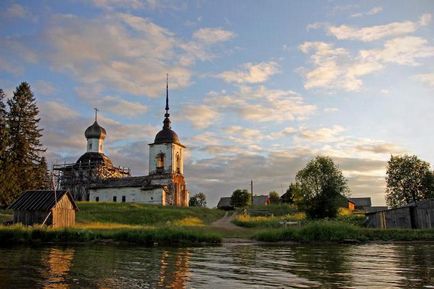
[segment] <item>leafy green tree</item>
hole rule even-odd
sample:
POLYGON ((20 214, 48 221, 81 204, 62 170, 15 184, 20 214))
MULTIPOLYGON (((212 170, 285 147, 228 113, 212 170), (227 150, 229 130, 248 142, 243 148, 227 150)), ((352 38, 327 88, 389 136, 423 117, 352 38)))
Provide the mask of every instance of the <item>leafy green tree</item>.
POLYGON ((231 205, 235 207, 240 207, 240 208, 249 206, 251 202, 251 197, 250 193, 246 190, 244 190, 238 189, 234 191, 231 197, 231 205))
POLYGON ((9 107, 9 111, 7 115, 7 126, 9 134, 9 146, 8 151, 9 161, 9 166, 8 170, 13 173, 9 181, 11 187, 9 191, 8 202, 16 198, 22 191, 42 188, 46 186, 46 178, 40 178, 47 175, 46 161, 42 159, 41 154, 45 152, 40 141, 42 129, 39 128, 39 112, 35 99, 28 83, 22 82, 16 89, 12 98, 7 101, 9 107))
POLYGON ((206 196, 204 193, 200 192, 194 195, 195 196, 190 197, 189 202, 189 206, 192 207, 206 207, 206 196))
POLYGON ((281 197, 283 203, 293 204, 297 204, 298 203, 302 200, 302 196, 300 188, 297 184, 298 183, 291 183, 285 194, 281 197))
POLYGON ((342 197, 346 195, 349 191, 346 180, 341 171, 334 163, 330 157, 321 156, 317 156, 307 164, 305 168, 299 171, 296 176, 297 183, 300 188, 302 196, 301 207, 305 210, 308 217, 313 218, 333 218, 337 216, 340 201, 342 197))
POLYGON ((280 197, 278 193, 274 191, 273 191, 269 193, 269 199, 271 204, 279 204, 280 202, 280 197))
POLYGON ((389 206, 393 207, 397 207, 421 200, 434 197, 434 176, 430 169, 430 163, 420 160, 417 156, 402 155, 404 156, 392 156, 388 162, 386 176, 386 201, 389 206))

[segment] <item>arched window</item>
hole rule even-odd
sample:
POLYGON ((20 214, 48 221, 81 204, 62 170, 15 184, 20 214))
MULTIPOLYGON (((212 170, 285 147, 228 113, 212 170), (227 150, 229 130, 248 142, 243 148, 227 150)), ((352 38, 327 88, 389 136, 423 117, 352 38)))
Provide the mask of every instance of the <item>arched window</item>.
POLYGON ((179 153, 177 153, 176 156, 176 172, 179 173, 181 172, 180 167, 181 169, 181 162, 179 153))
POLYGON ((156 167, 157 171, 163 171, 164 169, 164 161, 165 155, 162 153, 161 153, 157 155, 156 160, 156 167))

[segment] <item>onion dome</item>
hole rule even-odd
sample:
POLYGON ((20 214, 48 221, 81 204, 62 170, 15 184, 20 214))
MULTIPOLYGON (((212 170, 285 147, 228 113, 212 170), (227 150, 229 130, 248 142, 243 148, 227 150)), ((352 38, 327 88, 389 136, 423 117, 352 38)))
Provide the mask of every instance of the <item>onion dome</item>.
POLYGON ((105 139, 106 134, 106 130, 98 124, 96 120, 95 121, 91 126, 90 126, 86 129, 85 133, 85 137, 88 139, 92 138, 101 139, 105 139))
POLYGON ((168 82, 167 80, 166 87, 166 106, 165 108, 166 112, 164 116, 165 116, 165 118, 163 122, 163 129, 157 133, 157 134, 154 141, 155 144, 170 143, 180 143, 178 136, 171 128, 170 124, 171 122, 169 118, 170 114, 169 113, 169 108, 168 87, 168 82))
POLYGON ((112 162, 107 156, 102 153, 92 152, 87 152, 81 156, 76 162, 76 166, 81 165, 95 164, 99 164, 107 166, 113 166, 112 162))

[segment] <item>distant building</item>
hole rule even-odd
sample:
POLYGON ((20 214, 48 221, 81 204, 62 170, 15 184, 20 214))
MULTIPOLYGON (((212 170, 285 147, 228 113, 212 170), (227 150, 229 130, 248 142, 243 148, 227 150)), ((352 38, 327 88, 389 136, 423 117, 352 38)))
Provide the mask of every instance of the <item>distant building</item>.
POLYGON ((231 197, 221 197, 217 205, 218 210, 219 209, 226 210, 233 210, 234 208, 231 203, 231 197))
POLYGON ((253 196, 252 206, 265 206, 270 204, 270 200, 268 195, 261 195, 259 196, 253 196))
POLYGON ((348 198, 349 202, 352 202, 354 205, 355 210, 361 210, 366 211, 372 206, 371 199, 370 197, 364 197, 362 198, 348 198))
POLYGON ((9 209, 13 210, 14 217, 12 222, 32 226, 30 225, 41 224, 54 227, 69 227, 75 225, 75 212, 79 210, 71 195, 65 191, 60 191, 56 192, 52 191, 26 191, 13 203, 9 207, 9 209))
POLYGON ((136 202, 150 204, 154 204, 176 206, 188 206, 189 200, 189 193, 186 187, 184 175, 184 164, 185 146, 181 144, 178 135, 171 128, 171 122, 169 118, 169 106, 168 89, 166 86, 166 103, 165 112, 162 130, 158 132, 153 143, 149 144, 149 175, 137 177, 111 178, 101 179, 91 184, 89 188, 89 198, 91 201, 118 202, 136 202))

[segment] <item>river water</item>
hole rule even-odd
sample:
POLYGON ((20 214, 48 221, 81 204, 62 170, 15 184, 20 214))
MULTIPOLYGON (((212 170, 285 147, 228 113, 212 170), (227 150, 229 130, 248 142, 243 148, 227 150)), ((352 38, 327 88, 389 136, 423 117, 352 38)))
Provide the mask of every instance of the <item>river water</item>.
POLYGON ((63 247, 18 247, 0 248, 0 288, 383 288, 434 288, 434 244, 375 244, 353 245, 305 245, 267 246, 234 244, 217 247, 155 248, 102 245, 63 247))

